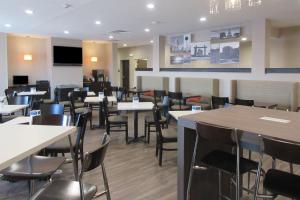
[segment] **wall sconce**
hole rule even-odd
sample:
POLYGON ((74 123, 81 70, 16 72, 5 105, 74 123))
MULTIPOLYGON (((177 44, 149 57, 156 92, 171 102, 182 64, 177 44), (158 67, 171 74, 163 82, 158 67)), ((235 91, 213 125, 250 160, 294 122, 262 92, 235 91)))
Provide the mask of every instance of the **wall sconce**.
POLYGON ((98 62, 98 57, 91 57, 91 62, 98 62))
POLYGON ((32 54, 24 54, 24 61, 32 61, 32 54))

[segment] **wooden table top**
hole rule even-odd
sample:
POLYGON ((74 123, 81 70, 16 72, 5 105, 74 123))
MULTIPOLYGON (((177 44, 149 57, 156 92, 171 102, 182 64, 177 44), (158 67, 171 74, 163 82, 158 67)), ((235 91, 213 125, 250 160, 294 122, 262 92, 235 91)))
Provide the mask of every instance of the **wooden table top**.
POLYGON ((202 122, 222 126, 231 128, 235 128, 252 133, 284 140, 296 142, 300 142, 300 113, 294 112, 289 112, 277 110, 261 108, 241 106, 233 106, 231 107, 214 110, 192 115, 190 115, 179 118, 178 124, 185 127, 195 129, 195 122, 202 122))

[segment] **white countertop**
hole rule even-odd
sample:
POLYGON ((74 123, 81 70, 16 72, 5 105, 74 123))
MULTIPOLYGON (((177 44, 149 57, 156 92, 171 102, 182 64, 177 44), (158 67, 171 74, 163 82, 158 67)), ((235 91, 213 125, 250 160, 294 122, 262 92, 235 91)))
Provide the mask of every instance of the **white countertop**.
POLYGON ((184 116, 188 115, 200 113, 205 111, 198 110, 194 111, 190 110, 188 111, 169 111, 169 114, 177 120, 180 119, 178 118, 184 116))
POLYGON ((0 96, 0 101, 4 101, 2 100, 6 99, 6 96, 0 96))
POLYGON ((35 96, 44 95, 48 92, 46 91, 37 91, 33 92, 30 91, 26 92, 19 92, 18 95, 21 96, 35 96))
POLYGON ((31 117, 27 116, 21 116, 17 117, 8 121, 2 124, 9 125, 16 125, 28 123, 31 123, 32 119, 31 117))
POLYGON ((10 114, 26 108, 27 107, 29 106, 27 105, 3 105, 1 106, 0 104, 0 114, 10 114))
POLYGON ((128 102, 122 102, 118 103, 118 110, 122 111, 123 110, 128 110, 126 111, 135 110, 152 110, 154 105, 152 102, 140 102, 136 103, 128 102))
POLYGON ((76 127, 71 126, 67 127, 59 126, 40 126, 34 125, 30 126, 20 125, 9 125, 1 124, 0 127, 1 140, 0 141, 0 152, 2 152, 0 155, 0 170, 2 170, 16 162, 17 162, 31 155, 52 144, 68 136, 68 135, 76 133, 76 127))
MULTIPOLYGON (((84 102, 87 103, 96 103, 103 102, 103 98, 99 98, 99 96, 94 96, 96 97, 86 97, 84 102)), ((117 100, 115 96, 108 96, 107 98, 109 102, 117 102, 117 100)))

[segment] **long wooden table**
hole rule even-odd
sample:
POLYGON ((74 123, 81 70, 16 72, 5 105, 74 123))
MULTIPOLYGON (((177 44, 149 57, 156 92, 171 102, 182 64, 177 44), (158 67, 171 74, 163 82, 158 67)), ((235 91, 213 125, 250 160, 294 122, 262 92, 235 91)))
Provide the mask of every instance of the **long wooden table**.
MULTIPOLYGON (((233 107, 219 109, 180 117, 178 121, 178 200, 185 200, 187 184, 190 169, 190 165, 196 136, 195 127, 195 122, 202 122, 231 128, 235 128, 255 134, 300 143, 300 113, 290 112, 253 107, 237 106, 231 106, 233 107)), ((218 199, 218 178, 216 170, 210 169, 201 171, 195 175, 195 179, 193 183, 191 199, 211 200, 218 199)), ((200 143, 198 153, 200 157, 215 147, 213 144, 200 143)), ((223 182, 223 188, 228 195, 229 189, 224 183, 228 183, 225 179, 223 182)))

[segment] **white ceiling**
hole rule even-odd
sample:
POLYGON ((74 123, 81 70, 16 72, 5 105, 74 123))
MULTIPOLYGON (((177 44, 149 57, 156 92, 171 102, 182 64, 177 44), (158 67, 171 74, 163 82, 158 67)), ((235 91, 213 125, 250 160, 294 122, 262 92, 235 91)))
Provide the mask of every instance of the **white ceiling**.
POLYGON ((94 40, 108 40, 108 33, 115 30, 126 30, 130 32, 114 36, 115 39, 125 43, 130 43, 148 42, 152 39, 154 35, 179 33, 231 25, 239 25, 257 18, 266 18, 271 19, 274 26, 289 26, 300 25, 300 0, 263 0, 263 5, 258 7, 251 8, 247 6, 247 0, 242 0, 242 10, 229 12, 224 10, 224 0, 219 0, 221 3, 220 15, 209 15, 209 0, 7 0, 1 3, 0 10, 0 32, 7 32, 24 34, 34 34, 59 37, 63 37, 94 40), (146 8, 148 2, 154 3, 156 7, 153 11, 146 8), (24 9, 32 9, 35 13, 31 16, 24 14, 24 9), (201 16, 207 16, 207 22, 201 24, 199 20, 201 16), (94 24, 95 20, 99 20, 103 23, 98 26, 94 24), (67 9, 62 6, 67 3, 73 5, 67 9), (150 22, 154 20, 162 22, 154 25, 150 22), (146 27, 152 30, 148 33, 143 32, 146 27), (9 28, 3 26, 8 23, 13 26, 9 28), (65 36, 64 30, 68 30, 70 34, 65 36))

